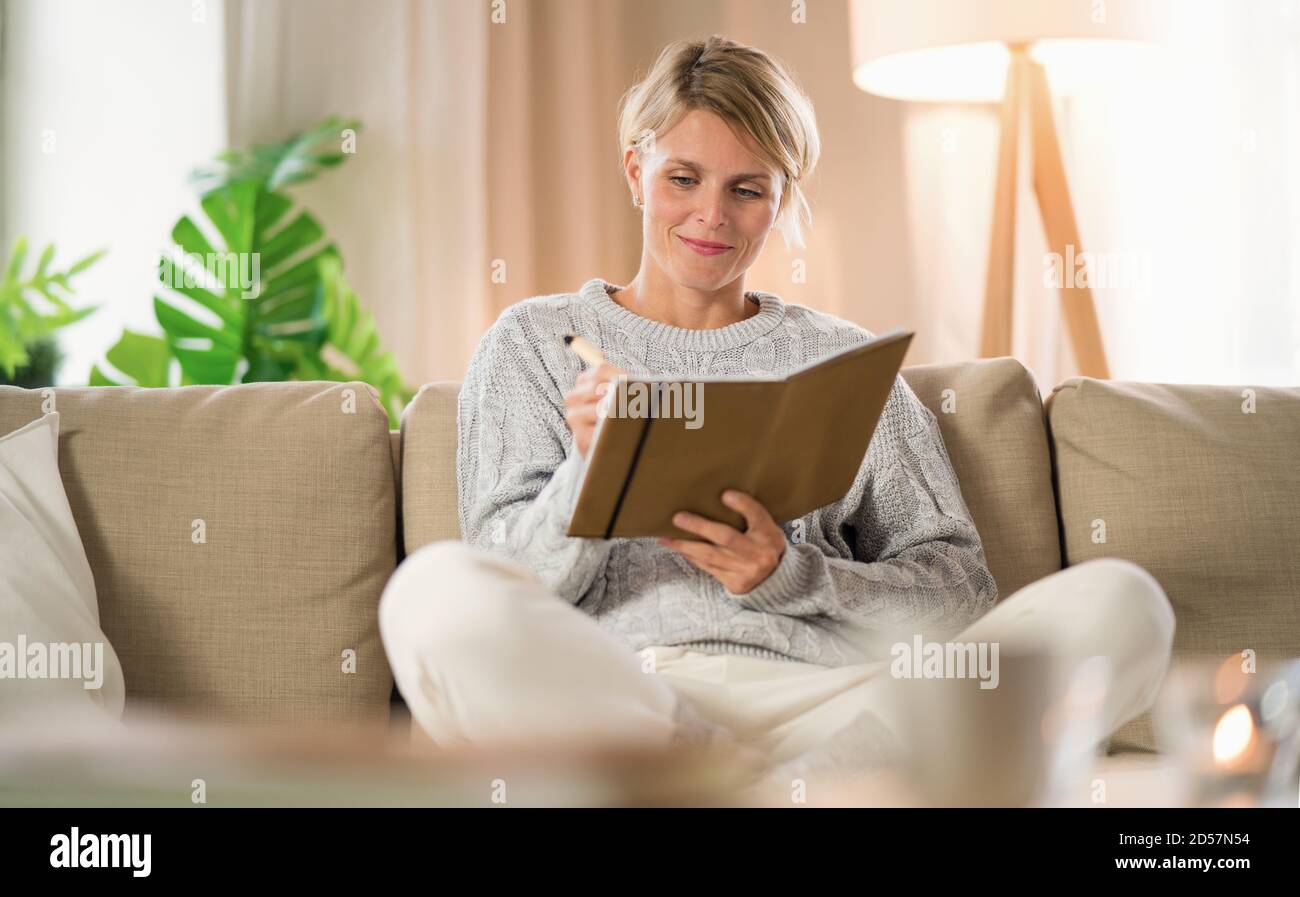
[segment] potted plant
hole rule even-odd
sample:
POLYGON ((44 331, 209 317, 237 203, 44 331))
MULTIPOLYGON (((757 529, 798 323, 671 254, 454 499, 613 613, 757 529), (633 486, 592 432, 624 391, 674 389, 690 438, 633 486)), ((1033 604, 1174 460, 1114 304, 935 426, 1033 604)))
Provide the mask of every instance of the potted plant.
POLYGON ((152 300, 162 337, 126 331, 105 357, 124 376, 111 376, 97 365, 91 370, 91 386, 127 383, 149 387, 299 379, 359 380, 375 386, 394 426, 413 393, 401 377, 392 354, 383 348, 373 321, 345 281, 338 249, 327 239, 324 227, 309 211, 298 207, 284 188, 310 179, 347 159, 342 147, 346 134, 355 135, 359 123, 334 117, 284 142, 222 153, 215 167, 196 171, 193 180, 201 187, 202 218, 181 217, 172 229, 173 251, 159 258, 160 293, 152 300))
POLYGON ((53 385, 62 356, 53 335, 55 331, 84 318, 95 310, 95 306, 73 308, 68 301, 74 297, 73 278, 93 265, 103 254, 102 250, 88 255, 64 270, 52 269, 55 253, 54 244, 46 246, 31 272, 23 272, 27 254, 27 239, 20 236, 13 246, 0 283, 0 383, 32 388, 53 385))

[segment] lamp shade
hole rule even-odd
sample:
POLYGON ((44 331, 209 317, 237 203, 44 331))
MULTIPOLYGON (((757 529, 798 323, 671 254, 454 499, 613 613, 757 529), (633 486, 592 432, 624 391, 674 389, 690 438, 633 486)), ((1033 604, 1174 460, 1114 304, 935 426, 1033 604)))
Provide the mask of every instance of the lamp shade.
POLYGON ((1026 44, 1033 58, 1044 64, 1056 95, 1068 94, 1082 85, 1146 64, 1169 10, 1163 0, 899 0, 849 0, 854 83, 863 90, 886 97, 911 100, 991 102, 1001 99, 1009 57, 1008 44, 1026 44))

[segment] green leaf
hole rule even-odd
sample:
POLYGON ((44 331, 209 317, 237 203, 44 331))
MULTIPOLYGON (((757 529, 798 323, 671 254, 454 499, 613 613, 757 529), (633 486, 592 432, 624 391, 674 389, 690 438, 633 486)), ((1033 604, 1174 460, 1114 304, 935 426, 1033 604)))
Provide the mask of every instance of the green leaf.
MULTIPOLYGON (((164 387, 169 385, 169 372, 171 352, 165 340, 158 337, 125 330, 116 344, 107 351, 105 357, 114 367, 135 381, 134 385, 145 387, 164 387)), ((92 369, 92 385, 102 385, 95 382, 97 367, 92 369)), ((109 384, 113 383, 99 371, 99 375, 109 384)))
POLYGON ((173 228, 171 234, 173 240, 182 251, 188 254, 195 254, 205 257, 213 253, 213 248, 207 238, 198 227, 188 216, 183 216, 173 228))
POLYGON ((107 377, 97 365, 92 365, 89 381, 89 386, 121 386, 122 384, 107 377))
POLYGON ((226 251, 241 252, 250 251, 254 224, 254 207, 259 189, 256 184, 249 182, 238 182, 204 195, 199 203, 217 229, 224 242, 226 251))
POLYGON ((70 278, 92 266, 107 253, 107 249, 100 249, 84 257, 75 263, 69 268, 66 276, 70 278))
POLYGON ((27 342, 47 336, 59 328, 78 322, 98 309, 94 306, 77 309, 66 309, 54 314, 38 316, 31 320, 26 328, 25 338, 27 342))
POLYGON ((208 349, 196 349, 171 343, 170 348, 180 364, 182 371, 191 378, 190 382, 198 384, 229 384, 233 382, 239 356, 234 352, 215 346, 208 349))
POLYGON ((172 260, 164 256, 160 258, 159 271, 160 282, 169 287, 177 293, 191 299, 210 310, 220 317, 227 326, 237 331, 242 330, 244 319, 243 307, 223 296, 219 296, 200 286, 184 286, 184 273, 177 269, 172 260))
POLYGON ((371 315, 362 309, 359 300, 346 281, 337 258, 327 257, 320 260, 321 280, 319 289, 325 316, 329 323, 326 341, 320 352, 321 365, 303 363, 298 376, 303 379, 360 380, 373 386, 379 391, 382 402, 389 413, 391 427, 399 426, 401 410, 414 394, 402 378, 392 354, 383 348, 378 331, 371 315))
POLYGON ((19 236, 11 252, 10 262, 6 268, 4 278, 6 282, 17 281, 27 252, 27 242, 25 236, 19 236))
POLYGON ((27 364, 29 356, 25 350, 23 341, 16 338, 12 333, 0 327, 0 370, 4 371, 6 378, 12 379, 17 368, 27 364))
POLYGON ((296 254, 311 246, 324 236, 324 230, 318 221, 308 213, 302 212, 292 222, 279 230, 261 245, 261 264, 264 269, 271 269, 281 264, 296 254))
MULTIPOLYGON (((253 238, 254 245, 262 245, 266 243, 269 232, 281 221, 284 216, 293 206, 292 202, 285 194, 261 192, 258 196, 255 212, 255 228, 253 238)), ((272 267, 268 263, 262 262, 267 268, 272 267)))
POLYGON ((239 181, 251 182, 271 193, 290 185, 314 179, 322 170, 337 166, 347 158, 343 151, 343 131, 360 132, 360 121, 333 116, 322 121, 307 131, 278 143, 257 145, 250 149, 229 151, 219 154, 216 165, 195 171, 190 179, 204 191, 222 188, 239 181))
POLYGON ((236 353, 240 347, 240 340, 237 334, 201 322, 159 298, 155 296, 154 303, 155 314, 160 325, 168 335, 174 339, 195 338, 210 339, 214 345, 220 345, 236 353))
POLYGON ((44 279, 48 267, 55 253, 55 246, 52 242, 45 249, 39 259, 36 274, 37 279, 44 279))

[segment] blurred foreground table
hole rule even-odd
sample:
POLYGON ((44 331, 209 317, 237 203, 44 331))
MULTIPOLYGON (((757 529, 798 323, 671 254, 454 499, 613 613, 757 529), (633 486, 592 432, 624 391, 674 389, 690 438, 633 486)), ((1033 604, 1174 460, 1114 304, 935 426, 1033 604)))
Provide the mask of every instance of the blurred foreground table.
MULTIPOLYGON (((225 726, 148 716, 131 722, 6 728, 0 732, 0 806, 59 807, 302 806, 481 807, 504 806, 632 806, 899 807, 925 805, 890 771, 853 775, 819 774, 806 782, 753 785, 751 776, 730 754, 693 749, 647 751, 554 749, 525 744, 509 750, 445 750, 385 726, 225 726)), ((1178 806, 1182 799, 1177 773, 1165 759, 1148 754, 1099 758, 1095 771, 1064 803, 1071 806, 1178 806)))

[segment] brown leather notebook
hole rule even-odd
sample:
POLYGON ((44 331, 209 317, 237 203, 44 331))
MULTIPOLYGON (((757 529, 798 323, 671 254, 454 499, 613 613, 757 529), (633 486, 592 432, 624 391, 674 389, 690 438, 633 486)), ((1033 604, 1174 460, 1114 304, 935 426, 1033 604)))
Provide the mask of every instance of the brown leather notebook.
POLYGON ((567 530, 569 536, 603 538, 665 537, 700 539, 670 523, 673 513, 684 509, 745 530, 744 517, 721 502, 721 492, 731 487, 755 496, 781 524, 843 498, 854 481, 914 333, 897 328, 863 344, 814 362, 786 375, 751 379, 723 378, 686 378, 674 380, 628 377, 618 381, 607 412, 597 424, 579 496, 567 530))

